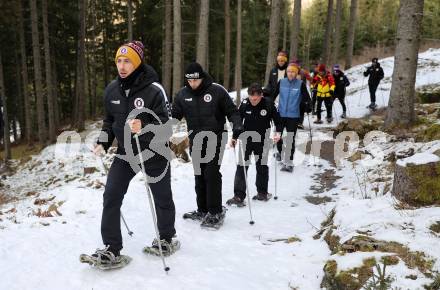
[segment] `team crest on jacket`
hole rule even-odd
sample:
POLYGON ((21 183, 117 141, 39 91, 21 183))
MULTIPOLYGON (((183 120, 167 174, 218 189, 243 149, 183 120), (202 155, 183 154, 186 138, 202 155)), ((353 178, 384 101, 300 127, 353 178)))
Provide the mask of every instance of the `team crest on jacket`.
POLYGON ((134 101, 134 106, 138 109, 139 109, 144 107, 144 100, 141 98, 136 98, 134 101))
POLYGON ((210 94, 206 94, 205 96, 204 94, 204 101, 207 102, 211 102, 212 100, 212 96, 210 94))
POLYGON ((264 109, 263 108, 260 112, 261 117, 262 116, 266 116, 267 115, 267 111, 264 109))

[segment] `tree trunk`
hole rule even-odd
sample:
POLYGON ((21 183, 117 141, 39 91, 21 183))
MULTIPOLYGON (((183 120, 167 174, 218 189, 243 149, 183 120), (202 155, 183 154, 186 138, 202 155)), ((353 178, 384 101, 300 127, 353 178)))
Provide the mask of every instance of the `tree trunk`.
POLYGON ((42 0, 43 25, 44 44, 45 60, 46 84, 47 101, 48 107, 47 106, 48 111, 49 131, 49 139, 50 143, 55 142, 56 135, 56 131, 54 113, 54 103, 52 85, 51 56, 50 52, 49 37, 48 21, 47 12, 47 0, 42 0))
POLYGON ((107 86, 109 83, 109 75, 108 54, 108 31, 107 27, 111 21, 108 16, 108 6, 107 1, 103 1, 102 7, 103 13, 103 32, 102 30, 103 36, 103 40, 104 60, 103 64, 104 74, 104 86, 107 86))
POLYGON ((11 159, 10 137, 10 131, 8 118, 7 103, 7 99, 5 91, 3 72, 2 58, 0 53, 0 94, 3 107, 3 116, 4 128, 3 137, 5 153, 5 160, 7 160, 11 159))
POLYGON ((330 39, 331 34, 332 22, 333 4, 333 0, 328 0, 327 14, 325 31, 324 38, 323 54, 323 58, 322 63, 329 65, 330 58, 331 38, 330 39))
POLYGON ((279 31, 280 21, 280 4, 281 4, 280 0, 272 0, 271 9, 270 23, 269 32, 269 42, 266 63, 265 80, 265 84, 268 82, 270 71, 272 67, 275 60, 278 48, 279 31))
POLYGON ((209 0, 202 0, 200 6, 200 14, 198 28, 197 48, 196 57, 198 63, 207 71, 208 71, 207 65, 208 59, 207 60, 208 54, 208 37, 209 15, 209 0))
POLYGON ((128 16, 127 18, 128 26, 128 41, 132 41, 133 39, 133 17, 132 2, 133 1, 129 0, 127 2, 127 12, 128 16))
POLYGON ((40 143, 43 144, 47 141, 47 133, 45 121, 44 104, 44 98, 42 86, 41 62, 40 53, 39 35, 38 26, 38 18, 37 13, 36 0, 30 0, 31 19, 32 35, 33 58, 34 64, 34 79, 36 100, 37 106, 38 134, 39 134, 38 138, 40 143))
MULTIPOLYGON (((15 66, 16 78, 16 83, 17 95, 16 102, 14 102, 15 116, 13 124, 12 122, 13 127, 14 137, 14 142, 16 143, 23 140, 24 127, 23 126, 25 122, 24 119, 24 109, 23 90, 23 86, 21 72, 21 64, 19 64, 20 60, 19 54, 19 50, 15 48, 14 53, 14 57, 17 61, 17 65, 15 66), (20 127, 20 135, 18 138, 17 121, 20 127)), ((20 43, 20 41, 17 37, 16 43, 20 43)), ((18 35, 15 36, 18 37, 18 35)))
POLYGON ((165 31, 164 44, 165 42, 163 57, 164 55, 163 64, 163 69, 162 84, 168 96, 170 96, 171 90, 172 68, 172 44, 173 40, 172 35, 172 19, 173 15, 172 6, 172 0, 165 0, 165 16, 164 21, 165 31))
POLYGON ((284 0, 283 0, 282 5, 283 17, 282 15, 283 21, 283 27, 282 46, 282 50, 285 51, 287 46, 287 38, 288 22, 289 17, 288 16, 288 1, 284 0))
POLYGON ((58 84, 57 69, 56 62, 54 58, 52 58, 51 61, 53 77, 52 88, 54 101, 54 105, 55 125, 56 129, 60 126, 61 122, 60 109, 58 99, 58 89, 59 85, 58 84))
POLYGON ((23 19, 23 13, 24 13, 21 1, 17 1, 17 16, 19 28, 20 47, 21 67, 21 72, 23 89, 24 109, 24 117, 25 121, 24 124, 21 124, 21 130, 24 130, 25 138, 26 142, 29 144, 31 140, 32 136, 32 131, 31 112, 28 85, 29 84, 28 75, 27 61, 25 35, 23 19))
POLYGON ((343 0, 337 0, 336 5, 336 6, 335 27, 333 39, 333 53, 330 64, 331 63, 333 64, 338 62, 339 56, 340 41, 341 31, 341 17, 343 5, 343 0))
POLYGON ((76 93, 77 105, 76 103, 77 111, 77 118, 75 124, 79 132, 84 130, 85 116, 85 29, 85 10, 86 0, 78 0, 79 14, 79 18, 80 26, 78 38, 77 63, 77 71, 78 73, 76 83, 76 93))
POLYGON ((182 64, 182 54, 181 31, 182 27, 181 22, 181 7, 180 0, 173 0, 173 48, 173 86, 172 95, 174 96, 180 89, 182 85, 182 71, 183 73, 182 64))
POLYGON ((97 99, 97 90, 96 92, 97 82, 96 69, 97 65, 95 61, 96 53, 96 33, 97 29, 96 8, 96 0, 91 0, 90 6, 91 24, 92 27, 90 28, 91 34, 91 40, 88 47, 89 52, 88 53, 88 57, 92 59, 89 63, 89 69, 90 73, 89 77, 90 81, 90 94, 89 96, 91 100, 91 109, 90 111, 92 119, 96 117, 97 99))
POLYGON ((225 0, 224 2, 224 6, 225 28, 225 42, 224 63, 223 84, 227 91, 228 89, 229 91, 230 81, 230 73, 231 59, 230 61, 231 55, 231 25, 230 4, 230 0, 225 0))
POLYGON ((293 27, 291 35, 290 52, 290 56, 292 59, 298 57, 298 47, 300 31, 301 17, 301 0, 295 0, 294 5, 294 9, 293 14, 294 16, 293 27))
POLYGON ((237 25, 236 46, 236 52, 235 73, 235 82, 234 86, 236 91, 236 105, 239 106, 241 102, 241 88, 242 84, 241 67, 241 55, 242 39, 242 35, 241 12, 242 2, 241 0, 237 0, 237 25))
POLYGON ((353 48, 354 46, 355 30, 357 18, 357 0, 351 0, 350 15, 348 30, 347 41, 347 46, 345 62, 345 69, 347 69, 351 68, 352 64, 353 48))
POLYGON ((397 125, 402 125, 407 126, 413 123, 415 119, 414 105, 416 73, 417 69, 418 53, 422 25, 424 0, 415 1, 407 0, 400 0, 399 19, 397 30, 396 41, 395 57, 390 96, 385 124, 387 128, 397 125))

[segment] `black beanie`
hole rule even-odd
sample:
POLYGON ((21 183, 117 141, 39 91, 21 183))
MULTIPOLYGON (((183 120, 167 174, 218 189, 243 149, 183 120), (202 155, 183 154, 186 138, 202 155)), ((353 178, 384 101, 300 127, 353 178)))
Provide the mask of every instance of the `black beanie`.
POLYGON ((188 79, 200 79, 204 78, 205 74, 202 67, 199 63, 195 62, 191 62, 186 68, 185 73, 185 78, 188 79))

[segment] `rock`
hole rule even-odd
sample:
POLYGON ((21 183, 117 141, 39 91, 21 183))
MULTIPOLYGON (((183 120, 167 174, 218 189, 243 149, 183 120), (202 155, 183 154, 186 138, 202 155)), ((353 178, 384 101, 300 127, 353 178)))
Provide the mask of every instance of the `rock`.
POLYGON ((362 152, 358 151, 357 150, 354 154, 347 158, 350 162, 354 162, 362 159, 362 152))
POLYGON ((392 193, 397 199, 414 206, 419 206, 440 205, 440 158, 433 154, 426 154, 420 153, 408 158, 404 159, 396 163, 392 193), (423 159, 428 157, 432 158, 432 162, 428 162, 420 164, 415 164, 408 161, 411 161, 423 159))
POLYGON ((347 119, 339 123, 339 124, 335 129, 335 136, 336 136, 340 133, 346 131, 355 131, 358 135, 360 139, 363 139, 366 134, 371 131, 378 130, 380 126, 381 126, 383 122, 381 117, 377 116, 373 116, 375 117, 370 117, 368 120, 364 119, 347 119))
MULTIPOLYGON (((425 129, 418 132, 415 138, 415 141, 418 142, 428 142, 438 140, 440 139, 440 124, 432 124, 432 125, 425 129)), ((440 116, 437 117, 440 118, 440 116)))
POLYGON ((92 174, 98 171, 96 167, 84 167, 84 175, 92 174))

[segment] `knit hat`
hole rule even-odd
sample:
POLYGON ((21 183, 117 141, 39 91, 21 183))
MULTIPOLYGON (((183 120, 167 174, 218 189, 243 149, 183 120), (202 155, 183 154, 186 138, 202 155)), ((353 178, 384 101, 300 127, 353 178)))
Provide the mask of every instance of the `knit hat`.
POLYGON ((335 64, 333 67, 333 71, 340 71, 340 65, 339 64, 335 64))
POLYGON ((118 58, 121 57, 127 57, 132 63, 134 65, 135 69, 139 67, 143 60, 144 54, 143 52, 144 46, 141 41, 132 41, 119 47, 116 53, 115 59, 115 63, 117 63, 118 58))
POLYGON ((205 74, 202 67, 199 63, 195 62, 191 62, 186 68, 185 73, 185 78, 188 79, 200 79, 204 78, 205 74))
POLYGON ((377 63, 378 62, 378 58, 374 57, 373 59, 372 57, 372 63, 377 63))
POLYGON ((287 62, 288 58, 288 53, 285 51, 279 51, 277 55, 277 61, 282 61, 287 62))
POLYGON ((321 72, 325 72, 326 70, 326 65, 324 64, 320 64, 318 67, 318 71, 321 72))
POLYGON ((294 61, 290 61, 292 62, 289 62, 287 69, 287 71, 292 70, 292 69, 296 70, 297 75, 298 74, 300 69, 299 68, 298 64, 294 61))

